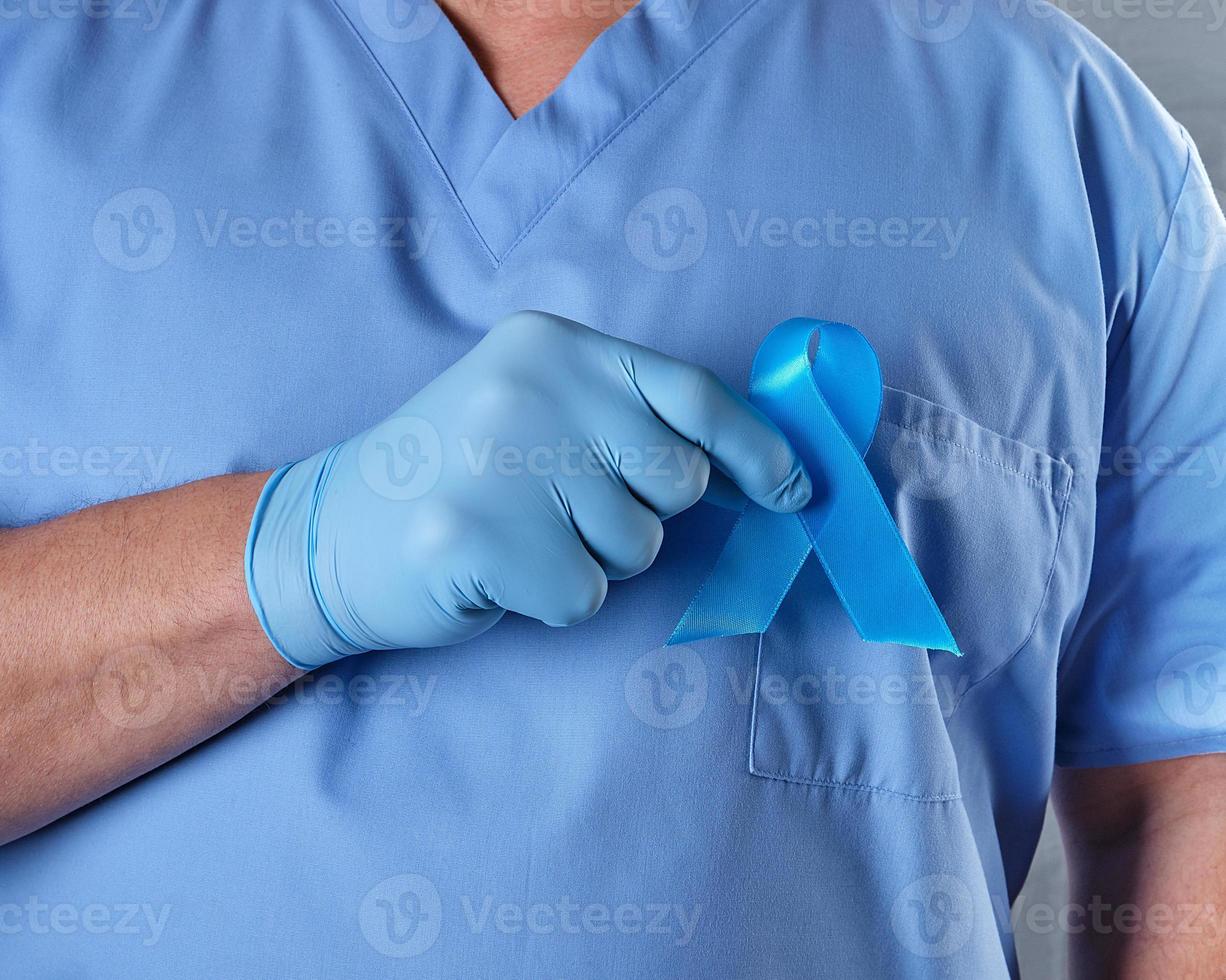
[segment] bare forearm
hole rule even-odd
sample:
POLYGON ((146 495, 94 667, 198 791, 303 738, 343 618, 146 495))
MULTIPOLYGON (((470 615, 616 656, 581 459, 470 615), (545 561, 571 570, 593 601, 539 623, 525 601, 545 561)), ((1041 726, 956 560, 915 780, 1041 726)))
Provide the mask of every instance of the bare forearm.
POLYGON ((300 674, 272 650, 250 608, 243 576, 244 544, 251 513, 268 474, 217 477, 171 490, 98 506, 38 526, 0 532, 0 844, 29 832, 153 768, 225 728, 300 674))
POLYGON ((1226 793, 1226 756, 1209 756, 1101 770, 1062 772, 1057 782, 1057 802, 1070 865, 1072 907, 1085 911, 1069 941, 1073 976, 1125 980, 1170 976, 1195 980, 1222 980, 1226 963, 1226 841, 1221 832, 1221 800, 1226 793))

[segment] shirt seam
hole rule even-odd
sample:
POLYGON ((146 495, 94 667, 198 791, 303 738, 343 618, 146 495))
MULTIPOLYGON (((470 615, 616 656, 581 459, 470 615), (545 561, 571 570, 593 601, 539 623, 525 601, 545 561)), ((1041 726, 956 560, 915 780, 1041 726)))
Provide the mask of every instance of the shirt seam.
POLYGON ((1126 346, 1134 324, 1141 319, 1153 289, 1153 285, 1164 265, 1169 247, 1174 234, 1175 220, 1193 174, 1195 160, 1192 141, 1182 124, 1179 128, 1186 154, 1185 167, 1179 189, 1174 198, 1160 251, 1144 287, 1143 295, 1139 296, 1138 301, 1129 318, 1125 335, 1121 337, 1114 356, 1110 363, 1106 365, 1105 377, 1110 377, 1126 346))
MULTIPOLYGON (((1153 285, 1162 268, 1174 233, 1176 216, 1192 178, 1196 156, 1193 142, 1185 127, 1178 125, 1186 155, 1184 171, 1179 188, 1173 201, 1161 248, 1144 289, 1125 327, 1125 332, 1116 348, 1115 356, 1105 363, 1103 377, 1104 385, 1109 386, 1111 377, 1128 341, 1134 325, 1142 316, 1153 290, 1153 285)), ((1060 645, 1057 655, 1057 681, 1058 685, 1069 657, 1081 651, 1073 646, 1073 639, 1084 615, 1090 582, 1088 576, 1080 593, 1079 603, 1068 639, 1060 645)), ((1103 402, 1102 431, 1099 436, 1100 449, 1108 424, 1107 405, 1103 402)), ((1099 500, 1098 480, 1094 480, 1094 498, 1095 506, 1099 500)), ((1098 547, 1093 536, 1091 542, 1092 550, 1098 547)), ((1100 751, 1114 751, 1109 748, 1100 751)))
POLYGON ((485 239, 437 154, 404 96, 362 34, 341 6, 339 0, 325 0, 347 27, 366 55, 366 59, 376 70, 402 110, 409 119, 419 142, 424 146, 434 169, 442 179, 450 196, 463 216, 468 227, 495 268, 499 268, 502 262, 485 239))
POLYGON ((1219 732, 1181 738, 1156 741, 1132 743, 1101 748, 1073 750, 1058 750, 1058 754, 1068 758, 1086 757, 1098 755, 1172 746, 1208 741, 1219 741, 1226 740, 1226 732, 1219 732))
POLYGON ((589 155, 524 228, 502 255, 495 260, 501 265, 511 254, 535 229, 553 209, 572 186, 597 159, 610 146, 645 114, 647 110, 677 82, 754 7, 758 5, 761 0, 751 0, 737 12, 672 75, 615 128, 589 155))

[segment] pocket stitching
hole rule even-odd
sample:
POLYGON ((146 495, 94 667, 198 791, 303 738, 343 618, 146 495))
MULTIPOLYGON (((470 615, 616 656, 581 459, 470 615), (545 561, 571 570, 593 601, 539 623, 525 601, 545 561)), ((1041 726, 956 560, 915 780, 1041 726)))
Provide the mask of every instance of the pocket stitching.
MULTIPOLYGON (((800 776, 784 772, 767 771, 757 766, 758 693, 761 685, 762 653, 763 634, 758 634, 755 655, 755 670, 751 709, 748 768, 751 775, 765 779, 770 779, 802 785, 819 786, 830 789, 843 789, 854 792, 876 793, 920 803, 946 803, 962 800, 959 782, 959 791, 952 793, 915 794, 866 783, 855 782, 848 780, 826 779, 800 776)), ((956 769, 953 777, 958 780, 956 769)))
POLYGON ((947 721, 953 717, 966 695, 1005 668, 1027 648, 1034 636, 1047 604, 1066 525, 1069 506, 1073 498, 1070 493, 1065 495, 1061 507, 1052 557, 1041 596, 1029 632, 1016 649, 988 672, 965 688, 951 707, 947 721))
MULTIPOLYGON (((1066 525, 1075 473, 1068 462, 996 433, 998 438, 1011 442, 1050 461, 1063 476, 1061 486, 1056 487, 948 437, 911 425, 881 418, 878 425, 887 425, 948 446, 996 468, 1038 489, 1048 492, 1059 502, 1059 516, 1051 557, 1044 584, 1029 631, 1014 651, 982 677, 970 684, 951 706, 945 720, 947 725, 968 693, 996 674, 1014 660, 1032 641, 1047 604, 1066 525)), ((762 636, 759 635, 755 658, 755 683, 750 720, 749 773, 754 776, 796 784, 881 794, 920 803, 943 803, 962 800, 961 788, 955 793, 914 794, 865 783, 802 776, 785 772, 768 771, 757 767, 758 689, 761 682, 762 656, 762 636)), ((937 409, 945 411, 942 407, 933 403, 937 409)))
POLYGON ((844 789, 855 792, 876 793, 903 799, 910 802, 931 803, 947 803, 962 800, 962 793, 934 794, 911 794, 870 784, 836 780, 802 777, 786 773, 769 772, 755 768, 751 763, 751 774, 760 778, 769 779, 803 785, 819 786, 832 789, 844 789))
POLYGON ((1069 464, 1054 457, 1047 457, 1060 466, 1065 475, 1064 486, 1057 488, 959 442, 924 429, 882 418, 879 424, 886 425, 902 430, 909 431, 935 442, 943 443, 972 456, 1028 483, 1059 497, 1067 498, 1070 492, 1071 475, 1069 464))

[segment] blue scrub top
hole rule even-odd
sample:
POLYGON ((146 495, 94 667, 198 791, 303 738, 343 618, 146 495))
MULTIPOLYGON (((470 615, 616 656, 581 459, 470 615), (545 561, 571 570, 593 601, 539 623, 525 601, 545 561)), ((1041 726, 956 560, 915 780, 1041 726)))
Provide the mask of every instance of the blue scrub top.
MULTIPOLYGON (((541 307, 705 365, 744 390, 754 350, 775 322, 800 314, 854 323, 878 349, 888 390, 869 464, 966 657, 859 642, 812 559, 767 634, 661 648, 725 539, 733 515, 702 504, 672 521, 654 568, 612 588, 602 613, 561 631, 515 617, 463 647, 360 656, 317 672, 205 745, 0 852, 0 973, 7 977, 1000 977, 1016 970, 1007 912, 1028 868, 1055 765, 1102 766, 1225 750, 1226 420, 1226 225, 1189 139, 1116 58, 1063 14, 1026 5, 716 0, 647 2, 605 32, 546 103, 513 121, 438 8, 370 0, 155 0, 142 4, 4 4, 0 32, 0 522, 25 525, 108 499, 300 458, 380 420, 473 346, 501 314, 541 307)), ((166 716, 178 699, 210 696, 207 675, 160 670, 157 651, 137 651, 142 671, 97 678, 97 705, 115 739, 166 716)))

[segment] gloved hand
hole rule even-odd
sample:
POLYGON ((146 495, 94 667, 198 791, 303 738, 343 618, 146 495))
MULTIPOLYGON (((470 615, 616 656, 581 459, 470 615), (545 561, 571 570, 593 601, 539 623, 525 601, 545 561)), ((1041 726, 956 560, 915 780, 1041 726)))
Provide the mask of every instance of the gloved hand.
POLYGON ((524 311, 502 321, 473 349, 382 424, 272 475, 255 510, 247 548, 247 581, 252 603, 269 638, 286 659, 305 670, 366 650, 433 647, 463 641, 490 629, 508 609, 554 626, 573 625, 596 613, 605 598, 608 580, 629 578, 650 566, 662 542, 662 520, 698 502, 712 479, 775 511, 796 512, 808 502, 812 485, 796 455, 775 426, 710 372, 549 314, 524 311))

